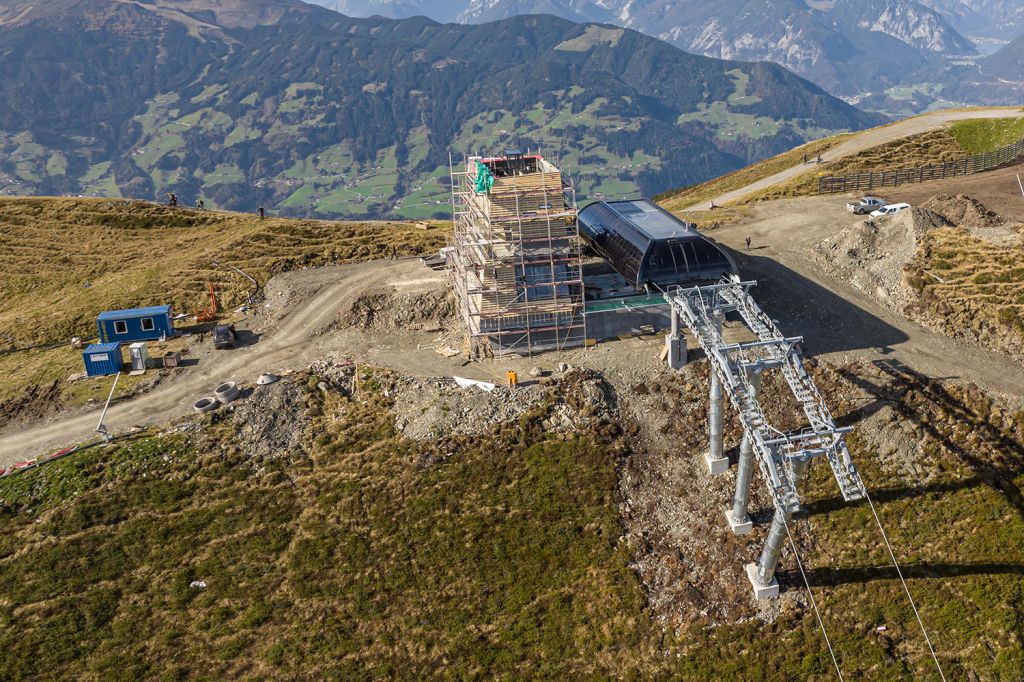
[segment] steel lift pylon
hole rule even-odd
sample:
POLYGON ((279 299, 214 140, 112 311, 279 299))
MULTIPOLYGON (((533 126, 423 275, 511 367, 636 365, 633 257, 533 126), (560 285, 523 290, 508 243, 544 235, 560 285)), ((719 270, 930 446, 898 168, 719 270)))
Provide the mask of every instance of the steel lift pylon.
POLYGON ((827 459, 845 501, 860 500, 867 494, 845 443, 845 434, 853 429, 837 426, 828 408, 803 365, 800 348, 801 337, 784 337, 771 319, 759 308, 749 292, 757 283, 732 276, 715 285, 670 289, 665 296, 671 306, 672 332, 667 339, 669 366, 678 369, 686 359, 685 340, 679 329, 684 326, 690 330, 712 364, 709 412, 709 448, 705 455, 711 474, 718 475, 728 470, 728 459, 723 456, 723 401, 726 397, 738 414, 743 429, 733 506, 724 513, 735 535, 750 533, 753 525, 746 509, 755 463, 772 494, 775 511, 764 549, 758 561, 745 567, 757 599, 776 597, 780 591, 774 574, 788 531, 788 522, 800 507, 798 484, 810 460, 823 456, 827 459), (810 424, 800 432, 785 433, 769 425, 758 400, 764 372, 780 370, 810 424), (722 337, 723 320, 727 312, 737 313, 758 340, 752 342, 727 344, 722 337))

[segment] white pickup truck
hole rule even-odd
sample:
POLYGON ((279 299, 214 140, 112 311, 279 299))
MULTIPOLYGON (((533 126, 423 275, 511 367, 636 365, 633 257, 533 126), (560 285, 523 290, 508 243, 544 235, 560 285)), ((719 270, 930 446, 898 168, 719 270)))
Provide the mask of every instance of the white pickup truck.
POLYGON ((856 203, 847 203, 847 211, 859 215, 863 215, 868 214, 877 209, 881 208, 887 204, 886 200, 876 197, 870 196, 866 196, 856 203))

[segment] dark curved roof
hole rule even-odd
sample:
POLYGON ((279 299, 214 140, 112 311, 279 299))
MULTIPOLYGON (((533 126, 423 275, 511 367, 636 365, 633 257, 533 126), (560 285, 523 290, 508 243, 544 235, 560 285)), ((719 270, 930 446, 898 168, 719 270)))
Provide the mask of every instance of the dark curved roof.
POLYGON ((638 289, 648 282, 663 287, 678 284, 718 280, 725 274, 736 272, 736 267, 730 256, 710 240, 699 233, 693 224, 682 221, 649 200, 641 200, 592 203, 579 212, 578 223, 581 235, 621 274, 638 289))

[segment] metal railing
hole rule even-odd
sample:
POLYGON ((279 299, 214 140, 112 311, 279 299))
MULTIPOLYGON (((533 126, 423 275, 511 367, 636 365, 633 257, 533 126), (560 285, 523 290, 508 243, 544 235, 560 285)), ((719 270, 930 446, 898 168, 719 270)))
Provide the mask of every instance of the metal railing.
POLYGON ((992 170, 1024 160, 1024 138, 1012 144, 993 151, 966 157, 962 159, 912 168, 875 172, 865 172, 834 176, 823 176, 818 178, 818 193, 823 194, 870 190, 881 187, 891 187, 953 177, 964 176, 992 170))

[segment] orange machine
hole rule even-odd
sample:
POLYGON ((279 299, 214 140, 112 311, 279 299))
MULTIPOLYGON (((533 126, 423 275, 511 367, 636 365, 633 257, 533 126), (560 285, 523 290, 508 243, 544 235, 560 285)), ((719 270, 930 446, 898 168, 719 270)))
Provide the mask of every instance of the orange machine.
POLYGON ((207 284, 210 298, 210 303, 208 307, 196 314, 196 320, 201 323, 210 321, 215 319, 218 309, 218 305, 214 285, 208 282, 207 284))

